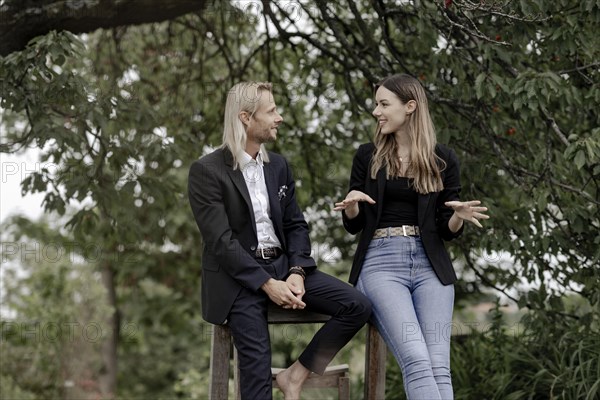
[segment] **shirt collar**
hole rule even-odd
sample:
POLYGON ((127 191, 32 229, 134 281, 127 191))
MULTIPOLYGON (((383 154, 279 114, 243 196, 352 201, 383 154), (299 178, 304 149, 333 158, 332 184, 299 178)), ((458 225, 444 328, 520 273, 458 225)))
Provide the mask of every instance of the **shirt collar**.
MULTIPOLYGON (((240 168, 242 169, 246 167, 253 159, 249 154, 244 151, 242 151, 239 156, 239 160, 240 168)), ((256 163, 262 167, 264 166, 263 151, 261 148, 256 158, 256 163)))

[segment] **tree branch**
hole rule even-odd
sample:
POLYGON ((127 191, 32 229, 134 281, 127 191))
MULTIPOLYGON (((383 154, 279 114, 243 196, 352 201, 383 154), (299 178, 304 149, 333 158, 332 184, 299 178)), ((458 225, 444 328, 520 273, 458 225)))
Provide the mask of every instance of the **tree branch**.
POLYGON ((90 32, 97 29, 164 21, 191 12, 200 12, 205 8, 208 2, 204 0, 124 0, 120 1, 114 0, 97 1, 92 5, 83 4, 79 2, 52 0, 40 0, 36 1, 8 2, 0 8, 0 56, 5 56, 15 51, 23 50, 31 39, 54 30, 58 31, 67 30, 75 34, 90 32))

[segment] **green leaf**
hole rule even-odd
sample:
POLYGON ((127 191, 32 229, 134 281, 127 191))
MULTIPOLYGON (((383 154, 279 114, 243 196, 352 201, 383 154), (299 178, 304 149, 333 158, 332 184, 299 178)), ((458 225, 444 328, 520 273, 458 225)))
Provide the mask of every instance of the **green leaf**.
POLYGON ((586 160, 585 156, 585 152, 581 149, 576 152, 574 160, 575 166, 579 169, 583 168, 583 167, 585 164, 586 160))
POLYGON ((477 77, 475 81, 475 83, 476 95, 478 99, 482 98, 483 94, 483 86, 482 88, 483 83, 486 78, 486 74, 484 73, 480 73, 477 77))

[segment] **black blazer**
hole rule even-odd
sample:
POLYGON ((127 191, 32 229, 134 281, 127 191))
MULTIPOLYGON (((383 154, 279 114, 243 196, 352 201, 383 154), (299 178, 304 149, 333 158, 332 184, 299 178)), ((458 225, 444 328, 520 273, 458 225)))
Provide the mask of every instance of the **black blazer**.
MULTIPOLYGON (((203 239, 202 272, 202 286, 201 293, 203 319, 218 325, 225 321, 233 303, 242 287, 257 291, 271 277, 253 256, 258 244, 254 214, 250 196, 242 173, 239 169, 233 170, 233 158, 229 150, 219 149, 192 163, 188 178, 188 194, 192 210, 203 239)), ((275 264, 277 279, 284 279, 287 275, 289 267, 296 265, 310 269, 316 267, 316 263, 310 256, 311 248, 307 224, 295 198, 295 185, 289 165, 282 156, 269 152, 270 162, 264 164, 264 172, 270 205, 271 219, 285 254, 275 264)))
MULTIPOLYGON (((456 233, 451 232, 448 226, 448 222, 453 213, 452 209, 444 206, 445 201, 459 200, 460 182, 459 164, 456 154, 448 147, 438 144, 435 151, 447 164, 442 173, 444 189, 440 192, 436 192, 418 196, 418 222, 425 251, 440 281, 445 285, 454 283, 457 279, 451 260, 445 248, 443 240, 451 240, 461 234, 464 226, 456 233)), ((354 258, 349 280, 354 286, 357 282, 369 244, 379 223, 382 211, 384 190, 386 181, 386 171, 383 167, 373 180, 370 176, 370 164, 376 148, 372 142, 359 146, 353 161, 349 190, 358 190, 367 194, 377 202, 373 205, 363 202, 359 203, 360 214, 354 219, 348 219, 344 212, 343 219, 344 226, 348 232, 355 234, 362 231, 354 258)))

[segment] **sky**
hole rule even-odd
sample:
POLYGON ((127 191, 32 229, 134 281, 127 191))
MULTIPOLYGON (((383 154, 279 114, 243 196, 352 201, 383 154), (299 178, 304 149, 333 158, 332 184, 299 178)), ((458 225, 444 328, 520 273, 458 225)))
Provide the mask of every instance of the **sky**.
POLYGON ((22 213, 32 219, 36 219, 42 216, 43 212, 41 204, 43 200, 44 195, 40 193, 26 195, 25 197, 21 196, 21 182, 29 175, 40 168, 40 163, 38 160, 39 151, 32 149, 28 149, 24 154, 16 155, 12 154, 0 153, 0 166, 1 170, 0 193, 0 224, 4 224, 6 220, 10 215, 22 213))

